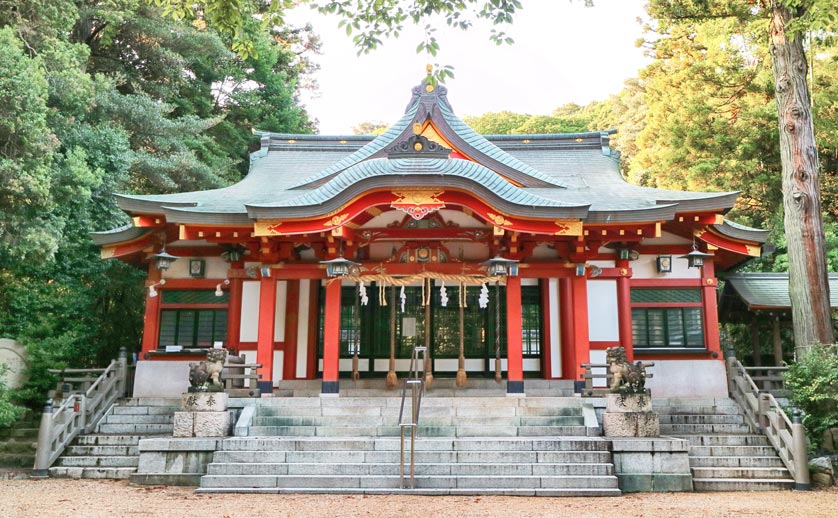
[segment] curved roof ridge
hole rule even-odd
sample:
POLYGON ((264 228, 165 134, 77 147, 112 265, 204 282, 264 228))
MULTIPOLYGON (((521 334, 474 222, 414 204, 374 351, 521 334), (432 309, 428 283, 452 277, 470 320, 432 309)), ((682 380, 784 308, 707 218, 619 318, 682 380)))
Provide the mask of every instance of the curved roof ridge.
POLYGON ((418 96, 411 102, 402 118, 381 135, 348 156, 342 159, 330 167, 291 186, 290 189, 298 189, 313 183, 324 179, 358 163, 367 159, 386 148, 411 125, 412 121, 418 110, 419 104, 418 96))
POLYGON ((355 164, 342 171, 322 185, 295 198, 285 202, 267 205, 248 205, 248 208, 272 208, 309 206, 322 204, 362 180, 373 177, 393 175, 401 176, 414 175, 447 175, 465 178, 489 189, 506 201, 518 205, 564 208, 588 206, 549 199, 527 191, 510 183, 497 173, 478 163, 466 160, 435 158, 411 158, 391 159, 379 158, 355 164))

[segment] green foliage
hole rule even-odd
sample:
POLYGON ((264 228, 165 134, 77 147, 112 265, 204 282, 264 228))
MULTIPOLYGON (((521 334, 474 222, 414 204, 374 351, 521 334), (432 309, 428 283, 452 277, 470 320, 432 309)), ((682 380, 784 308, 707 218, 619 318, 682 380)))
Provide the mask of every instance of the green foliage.
POLYGON ((791 390, 792 395, 790 399, 791 404, 805 412, 804 423, 811 443, 816 446, 820 444, 821 437, 826 429, 838 426, 838 344, 812 346, 807 354, 796 363, 792 364, 785 375, 786 387, 791 390))
MULTIPOLYGON (((15 403, 13 399, 14 393, 0 383, 0 427, 5 427, 10 425, 22 417, 26 410, 26 408, 15 403)), ((3 365, 0 365, 0 375, 2 375, 3 365)))
MULTIPOLYGON (((210 28, 162 17, 159 10, 140 0, 54 0, 0 0, 0 336, 13 338, 27 347, 29 382, 14 398, 37 410, 55 381, 47 369, 66 367, 101 367, 116 357, 121 345, 132 352, 140 349, 144 292, 142 271, 121 262, 101 260, 88 232, 113 228, 128 221, 114 203, 112 192, 153 193, 207 189, 238 180, 246 169, 248 146, 253 142, 252 127, 262 125, 274 131, 309 131, 313 126, 297 100, 298 79, 313 69, 304 56, 320 45, 309 28, 264 28, 248 14, 242 33, 258 51, 245 60, 228 50, 234 40, 210 28)), ((0 414, 6 411, 3 401, 9 394, 0 393, 0 414)), ((255 4, 240 2, 244 9, 255 4)))
POLYGON ((464 121, 481 134, 530 134, 575 133, 602 129, 593 127, 593 122, 597 115, 598 102, 584 107, 571 103, 557 108, 552 115, 529 115, 515 114, 507 111, 492 113, 487 113, 478 117, 464 117, 464 121))

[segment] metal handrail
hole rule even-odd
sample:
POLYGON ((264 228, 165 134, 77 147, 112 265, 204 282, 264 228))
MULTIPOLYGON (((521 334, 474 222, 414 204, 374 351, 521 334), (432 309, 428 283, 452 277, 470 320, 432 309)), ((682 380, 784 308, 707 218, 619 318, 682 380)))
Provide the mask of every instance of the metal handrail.
MULTIPOLYGON (((125 348, 120 348, 119 360, 113 360, 106 369, 96 369, 102 373, 82 392, 74 392, 67 394, 56 410, 52 399, 48 400, 41 418, 35 461, 33 469, 33 476, 43 477, 47 476, 49 468, 76 436, 82 433, 89 433, 109 410, 118 398, 125 395, 127 384, 127 356, 125 348)), ((81 369, 63 369, 61 373, 72 374, 81 371, 81 369)), ((83 369, 87 372, 94 371, 89 369, 83 369)))
POLYGON ((415 444, 418 427, 422 396, 424 392, 425 382, 424 366, 428 347, 422 346, 415 346, 412 352, 408 378, 404 380, 399 416, 400 438, 400 487, 405 490, 408 486, 405 482, 405 431, 410 428, 410 449, 409 456, 410 460, 409 473, 409 488, 415 490, 415 444), (409 421, 405 421, 404 411, 408 387, 411 387, 411 412, 409 421), (420 352, 422 356, 421 361, 419 357, 420 352))
POLYGON ((796 489, 804 490, 810 488, 810 480, 808 466, 808 456, 805 432, 800 411, 795 409, 791 420, 772 394, 760 389, 748 373, 748 369, 735 357, 728 357, 727 364, 729 389, 732 397, 744 410, 746 419, 751 426, 765 434, 794 479, 796 489))

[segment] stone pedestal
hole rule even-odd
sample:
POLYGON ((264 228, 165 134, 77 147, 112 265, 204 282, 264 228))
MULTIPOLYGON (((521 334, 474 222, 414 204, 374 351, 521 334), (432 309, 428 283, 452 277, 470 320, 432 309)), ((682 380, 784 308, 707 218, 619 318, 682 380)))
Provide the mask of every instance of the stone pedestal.
POLYGON ((615 438, 611 439, 613 460, 620 488, 624 493, 645 492, 670 492, 693 491, 692 476, 689 463, 689 444, 686 440, 667 437, 653 438, 615 438))
POLYGON ((608 394, 606 398, 606 410, 602 417, 604 436, 609 437, 660 437, 659 417, 652 411, 652 399, 648 394, 608 394))
POLYGON ((187 393, 182 395, 181 406, 183 410, 174 413, 174 437, 220 437, 229 436, 232 422, 231 416, 227 409, 227 393, 220 393, 205 392, 201 393, 187 393))

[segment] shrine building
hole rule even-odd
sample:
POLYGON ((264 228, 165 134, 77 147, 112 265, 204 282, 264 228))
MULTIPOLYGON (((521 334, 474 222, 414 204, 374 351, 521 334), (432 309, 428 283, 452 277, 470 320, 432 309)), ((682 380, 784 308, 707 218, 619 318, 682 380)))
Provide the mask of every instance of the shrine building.
POLYGON ((526 393, 528 379, 573 380, 580 387, 583 363, 604 363, 606 347, 624 345, 629 360, 655 361, 648 387, 659 396, 727 396, 726 377, 719 344, 716 273, 759 255, 768 232, 739 225, 724 218, 737 199, 737 192, 682 192, 629 185, 621 175, 618 153, 609 146, 610 131, 571 134, 479 135, 455 115, 443 87, 425 82, 414 89, 404 116, 380 136, 332 136, 263 133, 246 178, 232 186, 212 190, 161 195, 116 195, 118 204, 133 220, 125 227, 94 234, 103 256, 147 267, 144 330, 135 383, 135 396, 179 396, 188 386, 188 366, 213 346, 228 347, 261 364, 263 393, 290 380, 320 380, 322 393, 335 393, 353 378, 388 381, 405 376, 414 346, 428 346, 427 372, 436 377, 499 378, 509 394, 526 393))

